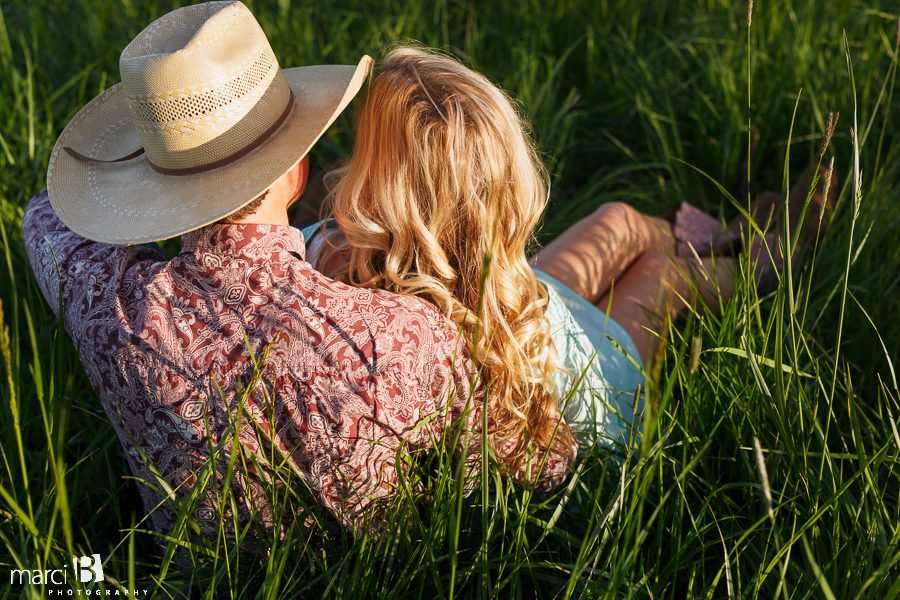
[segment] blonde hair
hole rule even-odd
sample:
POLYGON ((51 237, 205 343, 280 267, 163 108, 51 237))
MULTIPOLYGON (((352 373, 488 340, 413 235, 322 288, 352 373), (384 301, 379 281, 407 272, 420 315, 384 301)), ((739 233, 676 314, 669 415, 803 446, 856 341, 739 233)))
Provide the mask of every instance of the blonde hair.
POLYGON ((333 189, 327 208, 342 230, 341 241, 325 251, 318 264, 328 265, 337 254, 350 257, 331 275, 359 287, 375 287, 425 298, 461 327, 472 356, 481 365, 483 381, 487 382, 488 438, 501 464, 513 474, 522 470, 528 444, 570 455, 572 434, 561 419, 552 379, 557 359, 544 312, 549 299, 526 260, 526 251, 547 202, 547 174, 510 98, 485 78, 451 58, 413 47, 398 47, 387 53, 361 107, 357 140, 352 160, 333 189))

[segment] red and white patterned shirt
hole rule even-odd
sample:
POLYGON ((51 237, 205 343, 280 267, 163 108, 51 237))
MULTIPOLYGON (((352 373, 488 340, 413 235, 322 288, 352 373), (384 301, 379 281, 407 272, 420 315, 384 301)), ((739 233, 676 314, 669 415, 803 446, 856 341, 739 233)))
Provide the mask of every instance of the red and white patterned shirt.
MULTIPOLYGON (((27 251, 42 292, 55 313, 62 302, 64 323, 76 346, 89 379, 119 437, 135 477, 153 485, 139 485, 147 510, 157 531, 172 533, 178 510, 196 484, 203 485, 191 513, 204 531, 217 532, 220 491, 225 482, 237 414, 241 415, 237 436, 250 468, 231 477, 240 523, 254 518, 270 526, 274 517, 260 481, 273 478, 267 463, 274 446, 322 502, 354 530, 377 527, 384 500, 392 495, 404 457, 446 442, 457 423, 463 432, 453 450, 473 468, 479 465, 482 392, 456 326, 425 301, 415 297, 347 286, 315 272, 306 261, 303 236, 296 228, 273 225, 212 225, 182 236, 180 255, 169 261, 143 246, 115 246, 92 242, 69 231, 54 214, 46 190, 33 197, 22 223, 27 251), (211 449, 222 441, 224 450, 216 460, 214 477, 203 478, 211 449), (254 361, 258 361, 258 383, 245 395, 254 373, 254 361), (167 487, 175 492, 165 501, 159 492, 167 487), (150 461, 164 482, 147 466, 150 461)), ((537 483, 545 488, 563 480, 574 456, 549 455, 537 483)), ((230 501, 220 508, 231 521, 230 501)))

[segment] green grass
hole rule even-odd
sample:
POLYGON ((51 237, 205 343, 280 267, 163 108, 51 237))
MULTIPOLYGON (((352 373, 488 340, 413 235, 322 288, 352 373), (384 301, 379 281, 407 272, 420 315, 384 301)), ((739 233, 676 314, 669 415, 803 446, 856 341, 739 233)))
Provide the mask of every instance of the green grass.
MULTIPOLYGON (((143 589, 164 598, 190 586, 205 597, 600 598, 893 598, 900 596, 900 395, 891 361, 900 356, 900 200, 895 182, 900 176, 894 71, 898 10, 861 2, 758 2, 748 31, 745 4, 716 0, 594 0, 461 2, 250 2, 284 66, 352 62, 401 37, 452 50, 522 100, 553 177, 552 205, 540 236, 545 242, 604 202, 621 199, 651 214, 684 199, 727 218, 738 210, 713 181, 735 195, 750 123, 761 130, 760 150, 750 172, 750 192, 785 189, 785 167, 794 178, 817 157, 828 111, 842 112, 830 149, 840 178, 840 201, 815 257, 793 270, 792 285, 762 299, 744 282, 719 319, 701 308, 669 329, 664 363, 649 383, 644 442, 623 464, 583 456, 566 486, 549 495, 509 486, 490 469, 479 492, 462 501, 446 459, 430 472, 435 499, 431 512, 408 528, 409 501, 399 499, 384 545, 352 538, 298 486, 282 502, 316 517, 312 532, 293 527, 265 553, 243 554, 213 541, 192 570, 179 572, 145 531, 118 442, 80 367, 75 350, 35 286, 18 227, 27 201, 44 185, 48 156, 60 130, 85 102, 118 80, 117 54, 147 23, 178 5, 168 2, 9 0, 0 5, 0 202, 3 383, 0 388, 0 597, 46 597, 47 590, 7 584, 6 568, 54 569, 75 556, 100 553, 107 577, 99 589, 143 589), (845 29, 852 60, 863 186, 858 216, 854 218, 852 126, 855 102, 841 31, 845 29), (691 349, 702 348, 698 367, 692 370, 691 349)), ((351 152, 354 120, 348 112, 313 151, 313 161, 351 152)))

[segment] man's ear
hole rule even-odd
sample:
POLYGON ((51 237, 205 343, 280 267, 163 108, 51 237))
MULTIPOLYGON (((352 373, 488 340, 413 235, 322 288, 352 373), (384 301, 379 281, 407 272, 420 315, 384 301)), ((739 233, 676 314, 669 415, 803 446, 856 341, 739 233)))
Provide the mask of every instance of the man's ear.
POLYGON ((293 189, 292 195, 285 206, 286 209, 290 208, 303 194, 305 190, 307 182, 309 170, 309 157, 308 154, 289 171, 284 175, 280 182, 284 184, 284 194, 290 194, 293 189))
POLYGON ((307 184, 310 166, 309 156, 307 153, 298 164, 300 171, 298 174, 298 190, 299 188, 298 200, 305 190, 307 184))
POLYGON ((301 191, 299 195, 292 203, 293 207, 290 222, 294 227, 303 227, 319 220, 322 202, 327 194, 327 190, 322 180, 324 172, 319 164, 313 171, 311 182, 309 178, 311 168, 308 155, 297 164, 297 186, 301 191))

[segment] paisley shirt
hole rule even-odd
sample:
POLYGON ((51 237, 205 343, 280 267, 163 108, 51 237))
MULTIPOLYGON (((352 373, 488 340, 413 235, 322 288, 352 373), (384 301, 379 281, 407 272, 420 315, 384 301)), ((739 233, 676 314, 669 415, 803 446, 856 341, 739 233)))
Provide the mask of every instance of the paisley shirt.
MULTIPOLYGON (((313 270, 306 261, 303 236, 296 228, 273 225, 211 225, 182 236, 180 256, 166 262, 156 251, 142 246, 113 246, 89 241, 68 230, 54 214, 45 189, 33 198, 21 223, 28 252, 40 289, 55 312, 62 303, 64 325, 73 339, 89 379, 124 448, 155 529, 172 535, 179 510, 188 510, 204 532, 217 532, 219 511, 226 515, 225 522, 257 520, 270 527, 275 517, 262 485, 278 479, 273 464, 286 465, 350 528, 375 530, 409 455, 444 444, 469 465, 469 475, 479 466, 482 389, 456 326, 422 299, 377 290, 357 289, 332 280, 313 270), (239 442, 237 465, 250 465, 226 478, 235 440, 239 442), (227 480, 237 503, 218 501, 227 480)), ((548 488, 561 482, 573 458, 537 453, 532 468, 536 484, 548 488)))

